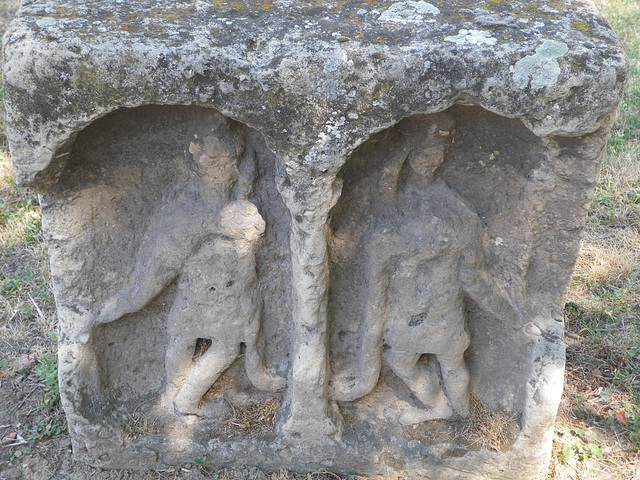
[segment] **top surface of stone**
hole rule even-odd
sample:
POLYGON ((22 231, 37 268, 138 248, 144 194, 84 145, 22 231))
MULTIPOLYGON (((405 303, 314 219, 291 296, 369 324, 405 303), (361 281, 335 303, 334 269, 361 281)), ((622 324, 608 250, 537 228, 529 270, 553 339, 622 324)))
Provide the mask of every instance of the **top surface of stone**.
POLYGON ((50 164, 54 155, 72 134, 115 108, 154 104, 197 104, 216 108, 222 113, 261 130, 279 157, 314 163, 319 169, 339 168, 341 158, 372 134, 412 114, 438 112, 458 102, 476 104, 502 115, 520 119, 538 135, 580 135, 594 131, 619 102, 627 67, 625 57, 614 33, 590 3, 581 0, 473 1, 348 1, 303 2, 282 0, 194 1, 48 0, 25 2, 6 36, 4 73, 9 135, 18 182, 31 184, 50 164))

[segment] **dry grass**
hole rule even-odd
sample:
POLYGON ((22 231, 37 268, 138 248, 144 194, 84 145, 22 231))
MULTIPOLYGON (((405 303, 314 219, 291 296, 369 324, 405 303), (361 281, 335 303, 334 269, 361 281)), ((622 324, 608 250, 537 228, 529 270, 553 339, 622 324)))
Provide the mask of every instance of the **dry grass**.
POLYGON ((576 265, 572 286, 569 293, 571 300, 583 297, 595 285, 620 284, 630 279, 639 272, 640 258, 640 160, 640 146, 634 146, 618 156, 609 155, 601 171, 601 179, 593 201, 583 235, 581 254, 576 265))
POLYGON ((630 79, 606 153, 600 179, 584 231, 581 250, 568 295, 569 302, 565 308, 567 363, 564 394, 555 427, 554 450, 548 478, 560 480, 595 480, 640 478, 640 121, 640 2, 633 0, 597 0, 625 44, 631 67, 630 79))
POLYGON ((146 413, 137 409, 127 415, 127 421, 124 427, 124 435, 127 440, 134 440, 139 437, 161 433, 160 420, 156 417, 150 416, 146 413))
POLYGON ((232 411, 232 416, 223 422, 221 429, 225 434, 230 435, 240 434, 244 436, 257 437, 261 437, 275 434, 275 423, 276 415, 281 405, 280 401, 274 398, 271 398, 259 403, 249 403, 245 405, 235 405, 227 399, 232 411))
POLYGON ((507 412, 492 410, 473 395, 471 397, 471 414, 468 420, 461 422, 459 429, 456 433, 458 437, 464 439, 467 444, 474 448, 485 449, 496 451, 501 451, 515 441, 519 428, 516 420, 514 416, 507 412))
MULTIPOLYGON (((54 302, 50 287, 50 277, 44 244, 41 233, 40 214, 37 196, 28 189, 16 187, 10 172, 10 161, 8 155, 0 153, 0 352, 7 352, 3 344, 13 350, 19 342, 29 339, 41 347, 52 346, 48 340, 50 332, 55 332, 56 319, 54 302)), ((26 353, 19 350, 14 353, 26 353)))
POLYGON ((437 420, 424 423, 405 428, 405 435, 407 440, 417 440, 430 444, 448 443, 462 445, 475 450, 481 450, 502 451, 514 442, 520 430, 515 417, 510 413, 491 409, 475 396, 471 395, 470 418, 455 421, 437 420))

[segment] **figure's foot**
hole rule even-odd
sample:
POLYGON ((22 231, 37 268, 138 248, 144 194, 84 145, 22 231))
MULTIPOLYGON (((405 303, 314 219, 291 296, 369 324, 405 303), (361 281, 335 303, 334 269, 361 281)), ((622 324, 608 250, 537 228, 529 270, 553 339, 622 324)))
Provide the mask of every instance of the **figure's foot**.
POLYGON ((342 438, 344 427, 343 420, 335 403, 331 402, 327 405, 322 405, 325 401, 317 402, 310 398, 305 404, 306 408, 297 415, 293 413, 289 416, 281 426, 280 431, 285 437, 294 438, 296 442, 315 446, 319 447, 328 446, 334 447, 342 442, 342 438))
POLYGON ((170 415, 178 417, 182 422, 191 423, 199 418, 197 412, 199 408, 189 408, 184 405, 176 404, 176 395, 175 391, 171 392, 167 391, 162 395, 160 402, 161 408, 170 415))
POLYGON ((263 368, 260 373, 251 377, 252 382, 256 388, 263 391, 276 392, 284 389, 287 383, 285 379, 277 374, 273 368, 263 368))
POLYGON ((410 377, 406 383, 418 400, 428 407, 431 405, 442 403, 442 399, 446 400, 439 376, 439 367, 435 361, 430 361, 426 364, 418 363, 418 374, 410 377))
POLYGON ((426 421, 448 419, 454 416, 454 410, 451 405, 442 388, 440 386, 437 390, 430 392, 427 401, 420 399, 424 406, 424 408, 411 407, 401 413, 399 420, 402 425, 412 425, 426 421))
POLYGON ((174 399, 173 405, 173 409, 175 414, 186 417, 197 417, 201 416, 197 413, 201 410, 198 405, 185 405, 177 403, 174 399))
POLYGON ((470 405, 469 396, 467 392, 462 399, 455 402, 451 402, 454 406, 454 412, 464 418, 468 418, 470 415, 470 405))
POLYGON ((160 400, 160 405, 163 409, 169 413, 173 414, 175 413, 174 408, 173 401, 175 397, 176 392, 170 389, 166 389, 163 393, 160 400))
POLYGON ((180 390, 173 398, 172 404, 172 408, 175 414, 187 416, 188 415, 194 416, 198 416, 198 412, 200 411, 200 405, 201 398, 193 399, 192 396, 186 395, 180 390))
POLYGON ((399 421, 403 426, 413 425, 427 421, 435 420, 448 419, 455 413, 442 392, 442 397, 438 399, 435 403, 426 408, 409 407, 400 414, 399 421))
POLYGON ((331 380, 329 387, 330 396, 335 400, 340 401, 355 401, 369 392, 362 392, 361 380, 356 375, 342 375, 344 376, 339 376, 331 380))
POLYGON ((425 406, 421 414, 407 412, 402 414, 400 421, 404 424, 414 424, 424 421, 440 419, 448 419, 454 415, 454 410, 442 387, 438 373, 439 369, 435 362, 431 361, 426 365, 420 364, 420 374, 418 378, 407 384, 410 388, 415 396, 425 406))

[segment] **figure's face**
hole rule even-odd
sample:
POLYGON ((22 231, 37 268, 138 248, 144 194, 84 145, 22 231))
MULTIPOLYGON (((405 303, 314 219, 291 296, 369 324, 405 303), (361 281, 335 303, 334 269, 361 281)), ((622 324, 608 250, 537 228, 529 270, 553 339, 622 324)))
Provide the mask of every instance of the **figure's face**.
POLYGON ((431 178, 437 168, 444 160, 444 141, 432 142, 430 141, 428 147, 416 152, 414 151, 409 159, 410 165, 414 173, 426 178, 431 178))
POLYGON ((222 139, 217 136, 212 135, 205 138, 200 155, 195 156, 204 182, 208 184, 229 184, 236 180, 237 173, 237 162, 239 156, 235 144, 227 139, 222 139))
POLYGON ((241 137, 227 132, 224 136, 213 134, 207 136, 199 143, 191 143, 189 150, 197 165, 204 189, 203 193, 208 204, 214 208, 219 208, 229 199, 232 189, 238 178, 238 163, 243 151, 241 137))
POLYGON ((431 178, 437 168, 443 161, 447 142, 450 134, 450 130, 445 130, 436 122, 432 122, 417 135, 417 140, 414 144, 408 159, 413 172, 424 178, 431 178))

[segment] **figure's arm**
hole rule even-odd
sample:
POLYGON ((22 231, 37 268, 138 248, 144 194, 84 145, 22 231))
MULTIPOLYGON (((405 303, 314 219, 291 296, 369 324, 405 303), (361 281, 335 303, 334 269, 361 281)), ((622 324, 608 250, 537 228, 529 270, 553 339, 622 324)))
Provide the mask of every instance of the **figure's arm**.
MULTIPOLYGON (((382 352, 391 277, 389 257, 381 258, 381 251, 377 248, 371 248, 373 254, 369 254, 366 277, 369 281, 369 291, 367 296, 364 319, 360 329, 362 341, 357 356, 355 368, 350 372, 341 374, 332 380, 331 389, 333 398, 340 401, 353 401, 367 394, 374 388, 378 381, 382 363, 382 352)), ((377 241, 378 246, 383 247, 382 241, 377 241)))
POLYGON ((239 299, 241 303, 241 313, 244 323, 245 363, 247 375, 254 386, 261 390, 274 392, 284 389, 286 385, 286 380, 277 374, 273 368, 266 366, 263 353, 259 349, 258 344, 261 328, 262 304, 255 276, 255 264, 252 253, 251 259, 243 260, 249 264, 244 266, 246 273, 242 280, 245 286, 243 298, 239 299))
POLYGON ((474 242, 461 256, 459 266, 459 278, 464 292, 484 310, 499 319, 510 319, 517 320, 522 318, 522 312, 515 303, 498 284, 488 270, 486 263, 486 256, 479 244, 474 242))
POLYGON ((142 309, 177 277, 186 259, 192 254, 194 249, 204 236, 202 229, 202 220, 192 212, 178 212, 174 210, 172 215, 157 215, 152 219, 151 224, 145 236, 146 240, 137 251, 135 262, 132 272, 127 278, 123 280, 121 288, 112 296, 106 300, 104 306, 97 314, 97 323, 108 323, 130 313, 136 312, 142 309))

